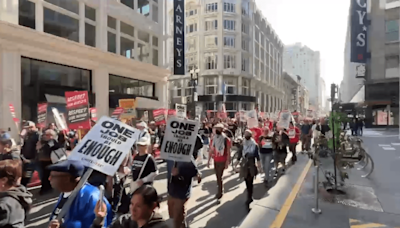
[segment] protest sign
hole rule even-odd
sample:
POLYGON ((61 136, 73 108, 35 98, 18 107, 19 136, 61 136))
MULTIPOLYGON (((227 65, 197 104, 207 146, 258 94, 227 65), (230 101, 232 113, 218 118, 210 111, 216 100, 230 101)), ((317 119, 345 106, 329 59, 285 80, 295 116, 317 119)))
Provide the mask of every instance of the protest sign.
POLYGON ((119 119, 122 113, 124 113, 124 109, 121 107, 117 107, 113 112, 111 115, 111 118, 115 119, 119 119))
POLYGON ((67 115, 67 124, 70 129, 89 129, 91 128, 89 107, 88 92, 86 91, 71 91, 69 92, 65 92, 66 103, 67 115))
POLYGON ((17 124, 19 123, 19 120, 16 116, 15 109, 13 105, 14 104, 9 104, 9 109, 14 122, 17 124))
POLYGON ((121 114, 121 118, 131 119, 132 118, 136 117, 136 99, 119 99, 119 107, 123 108, 124 110, 123 114, 122 112, 121 114))
POLYGON ((90 116, 92 121, 96 122, 98 120, 97 117, 97 109, 93 107, 94 108, 90 108, 90 116))
POLYGON ((277 126, 284 129, 288 129, 289 128, 289 124, 291 120, 291 115, 290 111, 286 110, 284 110, 280 112, 279 117, 279 122, 278 120, 277 126))
POLYGON ((182 104, 175 104, 176 113, 176 117, 181 118, 186 118, 187 116, 186 105, 182 104))
POLYGON ((148 111, 144 111, 142 118, 142 121, 147 122, 148 122, 148 111))
POLYGON ((62 113, 61 115, 58 110, 59 109, 53 108, 52 109, 53 116, 57 127, 57 129, 62 130, 68 130, 68 128, 64 117, 62 113))
POLYGON ((47 111, 47 107, 48 107, 47 103, 41 103, 37 105, 38 110, 37 119, 37 126, 40 128, 44 128, 46 127, 47 111))
POLYGON ((89 132, 85 136, 79 144, 74 149, 68 159, 75 160, 79 160, 86 166, 110 176, 113 176, 126 156, 130 151, 137 138, 139 137, 140 131, 115 119, 109 117, 103 116, 89 132))
POLYGON ((172 117, 176 116, 176 110, 174 109, 169 109, 167 115, 167 119, 168 119, 172 117))
POLYGON ((314 118, 314 114, 313 110, 307 110, 306 114, 307 112, 306 117, 310 118, 314 118))
POLYGON ((154 122, 155 120, 156 125, 161 125, 166 123, 165 116, 165 114, 166 110, 164 109, 156 109, 158 110, 153 110, 154 122))
POLYGON ((178 162, 192 162, 192 156, 197 138, 197 134, 199 130, 200 121, 188 120, 176 117, 171 117, 173 118, 168 119, 163 142, 161 147, 160 156, 162 159, 171 160, 178 162))
POLYGON ((258 123, 257 114, 256 110, 251 110, 247 112, 246 111, 247 124, 248 128, 253 128, 258 127, 258 123))

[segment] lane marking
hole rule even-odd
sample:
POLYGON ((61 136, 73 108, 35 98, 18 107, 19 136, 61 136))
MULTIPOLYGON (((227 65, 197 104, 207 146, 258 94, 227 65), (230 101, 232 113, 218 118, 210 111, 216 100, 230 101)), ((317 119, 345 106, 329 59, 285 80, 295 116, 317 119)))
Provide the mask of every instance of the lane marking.
POLYGON ((309 160, 302 172, 293 188, 282 207, 280 211, 276 217, 274 221, 270 226, 270 228, 281 228, 294 201, 297 195, 300 190, 303 183, 312 164, 312 160, 309 160))
POLYGON ((400 146, 400 143, 390 143, 394 146, 400 146))
POLYGON ((381 147, 391 147, 391 145, 389 144, 377 144, 381 147))
POLYGON ((381 147, 385 150, 397 150, 395 148, 391 147, 381 147))
POLYGON ((349 222, 350 228, 372 228, 385 227, 389 227, 386 225, 377 223, 365 222, 364 222, 360 220, 352 219, 350 217, 349 222))

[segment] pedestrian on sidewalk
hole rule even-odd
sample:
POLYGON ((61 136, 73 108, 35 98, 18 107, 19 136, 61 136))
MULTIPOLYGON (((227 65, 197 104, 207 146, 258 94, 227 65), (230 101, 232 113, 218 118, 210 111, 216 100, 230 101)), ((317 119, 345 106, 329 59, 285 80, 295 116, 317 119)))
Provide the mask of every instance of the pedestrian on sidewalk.
POLYGON ((290 142, 289 147, 290 152, 291 150, 292 156, 292 164, 294 164, 297 160, 296 149, 300 136, 300 132, 299 128, 298 128, 294 126, 292 121, 291 120, 289 127, 288 135, 289 135, 290 142))
POLYGON ((247 198, 246 202, 247 208, 253 201, 253 185, 254 179, 258 173, 258 169, 261 165, 260 164, 259 149, 258 145, 252 136, 252 131, 246 130, 244 135, 245 135, 242 146, 239 149, 240 168, 240 172, 239 177, 244 178, 246 186, 247 194, 247 198))
POLYGON ((223 133, 224 126, 220 122, 214 126, 215 134, 212 138, 210 145, 210 155, 208 161, 207 167, 209 168, 211 158, 215 159, 214 160, 214 168, 216 176, 218 188, 216 198, 219 202, 223 195, 223 182, 222 178, 224 170, 228 168, 230 161, 231 146, 231 142, 229 138, 223 133))
POLYGON ((272 139, 272 134, 271 136, 269 127, 265 127, 263 133, 259 138, 260 157, 261 161, 261 165, 263 169, 264 175, 265 173, 264 180, 264 184, 267 185, 269 180, 269 175, 271 168, 271 162, 273 158, 272 139))

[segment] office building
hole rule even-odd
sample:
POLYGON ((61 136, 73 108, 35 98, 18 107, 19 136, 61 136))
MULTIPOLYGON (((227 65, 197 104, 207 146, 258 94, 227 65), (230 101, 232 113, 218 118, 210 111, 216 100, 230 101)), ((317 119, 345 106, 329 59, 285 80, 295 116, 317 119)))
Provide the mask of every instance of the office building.
MULTIPOLYGON (((152 0, 148 1, 134 0, 22 0, 1 1, 0 10, 0 128, 15 128, 7 105, 13 104, 18 119, 37 121, 37 104, 44 102, 65 102, 64 91, 88 90, 90 106, 97 108, 98 116, 107 115, 118 106, 118 100, 122 98, 137 98, 138 117, 141 111, 167 106, 167 77, 169 73, 164 67, 166 31, 165 14, 165 1, 152 0)), ((65 108, 61 103, 60 109, 65 108)))
MULTIPOLYGON (((204 111, 216 112, 223 102, 227 112, 232 118, 237 111, 254 109, 258 103, 259 111, 270 112, 281 110, 283 101, 282 59, 283 45, 279 37, 257 7, 254 0, 186 0, 185 4, 186 16, 186 25, 185 50, 187 75, 173 75, 169 78, 170 104, 171 109, 177 103, 184 103, 196 105, 204 111), (198 93, 198 103, 191 102, 193 87, 190 83, 191 77, 189 72, 194 69, 198 69, 199 77, 197 89, 198 93)), ((173 42, 171 37, 168 48, 169 60, 172 66, 173 52, 173 42)), ((173 12, 172 3, 169 7, 170 27, 170 33, 173 33, 173 12)))
POLYGON ((310 104, 318 110, 321 105, 320 88, 320 55, 319 51, 314 51, 308 47, 300 43, 296 43, 292 45, 286 45, 283 56, 283 69, 287 72, 294 75, 298 75, 302 78, 301 83, 308 89, 309 93, 310 104))

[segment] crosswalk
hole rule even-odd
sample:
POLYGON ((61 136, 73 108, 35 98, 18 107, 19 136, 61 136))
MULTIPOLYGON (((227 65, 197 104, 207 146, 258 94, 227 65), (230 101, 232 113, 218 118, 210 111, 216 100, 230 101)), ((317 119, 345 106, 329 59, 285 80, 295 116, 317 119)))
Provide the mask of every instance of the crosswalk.
POLYGON ((388 144, 378 144, 378 146, 382 148, 384 150, 391 150, 391 151, 400 149, 400 143, 390 143, 388 144))

